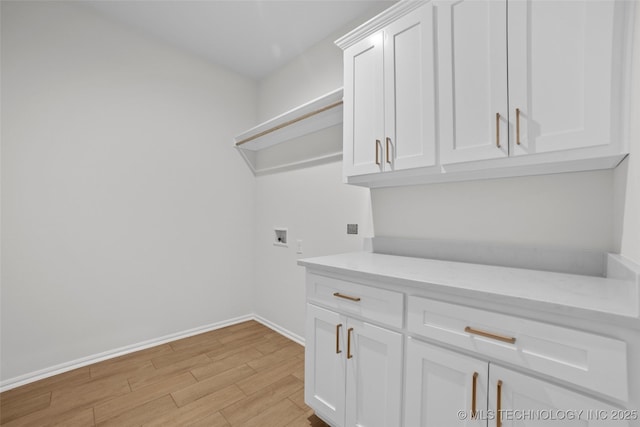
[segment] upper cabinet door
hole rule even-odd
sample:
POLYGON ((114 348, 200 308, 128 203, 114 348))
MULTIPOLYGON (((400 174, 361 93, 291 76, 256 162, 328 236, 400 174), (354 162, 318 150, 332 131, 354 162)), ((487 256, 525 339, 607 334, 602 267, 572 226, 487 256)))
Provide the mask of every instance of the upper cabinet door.
POLYGON ((619 67, 614 66, 613 52, 616 48, 614 13, 615 5, 613 0, 594 1, 590 0, 560 1, 522 0, 509 0, 508 20, 509 100, 511 120, 514 127, 513 154, 529 154, 610 144, 613 140, 611 135, 613 110, 612 88, 618 83, 611 78, 619 67))
POLYGON ((508 153, 507 57, 506 0, 440 0, 435 3, 437 10, 438 44, 437 52, 439 87, 440 141, 441 164, 507 157, 508 153))
POLYGON ((402 17, 384 29, 385 114, 385 170, 398 170, 435 165, 436 140, 435 81, 434 55, 435 51, 434 40, 433 3, 428 3, 402 17))
POLYGON ((384 119, 383 90, 383 33, 379 32, 355 44, 344 51, 344 77, 344 125, 343 155, 344 175, 348 176, 379 172, 382 170, 383 158, 384 119))

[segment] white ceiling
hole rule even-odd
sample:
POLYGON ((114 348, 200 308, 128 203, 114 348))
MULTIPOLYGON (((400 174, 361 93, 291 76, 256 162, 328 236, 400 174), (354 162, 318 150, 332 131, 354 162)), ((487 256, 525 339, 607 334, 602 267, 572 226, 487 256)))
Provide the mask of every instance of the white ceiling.
POLYGON ((133 0, 128 1, 105 0, 101 1, 86 1, 82 3, 119 22, 185 50, 232 69, 244 75, 258 79, 275 70, 316 43, 358 18, 363 22, 389 6, 396 1, 362 0, 287 0, 208 0, 192 1, 188 0, 150 1, 133 0))

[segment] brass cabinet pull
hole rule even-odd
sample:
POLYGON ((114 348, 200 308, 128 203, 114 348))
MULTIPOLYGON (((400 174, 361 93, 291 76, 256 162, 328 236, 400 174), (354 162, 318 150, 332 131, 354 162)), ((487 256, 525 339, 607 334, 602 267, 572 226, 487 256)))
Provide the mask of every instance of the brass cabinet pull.
POLYGON ((347 359, 351 359, 353 356, 351 353, 351 334, 354 328, 349 328, 347 334, 348 341, 347 342, 348 346, 347 347, 347 359))
POLYGON ((499 149, 501 147, 500 142, 500 114, 498 113, 496 113, 496 145, 499 149))
POLYGON ((354 297, 342 294, 338 292, 334 292, 336 293, 333 293, 333 296, 349 300, 357 302, 361 301, 361 298, 359 297, 354 297))
POLYGON ((336 354, 342 353, 341 352, 339 345, 339 335, 340 329, 342 326, 342 324, 338 324, 337 326, 336 324, 336 354))
POLYGON ((516 108, 516 139, 517 145, 520 145, 521 144, 520 139, 520 109, 518 108, 516 108))
POLYGON ((389 164, 391 164, 390 151, 390 146, 391 140, 388 136, 386 139, 386 162, 389 164))
POLYGON ((474 372, 472 380, 472 401, 471 418, 476 420, 477 416, 476 404, 477 384, 477 379, 479 374, 476 372, 474 372))
POLYGON ((501 401, 502 381, 498 379, 497 386, 497 398, 496 407, 497 411, 496 416, 496 427, 502 427, 501 412, 501 405, 502 407, 501 401))
POLYGON ((381 164, 379 158, 379 150, 380 140, 376 140, 375 149, 375 161, 376 165, 380 166, 381 164))
POLYGON ((481 330, 476 329, 468 326, 464 330, 465 332, 477 335, 512 344, 516 343, 516 338, 496 334, 481 330))

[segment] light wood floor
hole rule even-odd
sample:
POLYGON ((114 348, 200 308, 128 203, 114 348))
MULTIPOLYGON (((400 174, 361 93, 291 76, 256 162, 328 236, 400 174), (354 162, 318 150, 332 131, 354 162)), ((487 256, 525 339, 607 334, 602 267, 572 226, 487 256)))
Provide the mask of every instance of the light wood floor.
POLYGON ((85 367, 23 386, 0 394, 0 425, 5 426, 141 426, 326 426, 304 403, 303 395, 304 355, 303 347, 253 320, 148 349, 85 367))

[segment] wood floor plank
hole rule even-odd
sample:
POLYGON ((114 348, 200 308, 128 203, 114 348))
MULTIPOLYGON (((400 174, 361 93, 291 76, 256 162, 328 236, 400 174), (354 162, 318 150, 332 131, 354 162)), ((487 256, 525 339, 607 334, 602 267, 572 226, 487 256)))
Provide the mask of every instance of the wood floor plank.
POLYGON ((288 396, 289 401, 290 400, 299 407, 304 410, 308 410, 308 406, 305 404, 304 397, 304 388, 300 388, 302 389, 297 390, 288 396))
POLYGON ((198 381, 220 374, 224 372, 265 356, 254 348, 250 348, 240 353, 231 355, 216 361, 212 361, 204 366, 194 368, 191 371, 198 381))
POLYGON ((306 413, 289 400, 285 399, 254 417, 239 425, 245 427, 281 427, 306 413))
POLYGON ((303 390, 304 384, 296 378, 292 376, 288 376, 269 386, 257 393, 250 395, 235 403, 224 408, 221 412, 231 425, 238 425, 261 413, 293 393, 298 390, 303 390))
POLYGON ((125 379, 137 373, 144 371, 154 367, 150 360, 133 360, 129 361, 125 360, 114 364, 103 365, 104 361, 91 367, 91 375, 92 379, 96 379, 109 377, 112 378, 116 376, 123 376, 125 379))
POLYGON ((297 366, 292 373, 294 376, 304 382, 304 371, 305 373, 304 364, 304 359, 300 359, 302 363, 298 365, 297 366))
POLYGON ((255 371, 247 365, 241 365, 241 366, 231 369, 222 373, 173 392, 171 394, 179 408, 206 395, 221 389, 227 386, 238 382, 255 374, 255 371))
POLYGON ((252 394, 263 388, 272 384, 289 375, 301 366, 304 366, 304 362, 296 358, 292 359, 286 360, 278 364, 275 364, 272 369, 262 371, 237 382, 238 386, 247 394, 252 394))
POLYGON ((79 427, 94 426, 93 408, 89 407, 82 409, 75 409, 65 412, 56 412, 48 408, 44 410, 32 413, 1 425, 4 427, 32 427, 67 426, 79 427))
POLYGON ((49 407, 51 400, 51 392, 45 392, 45 393, 29 396, 25 398, 16 398, 10 399, 2 398, 0 401, 0 424, 6 423, 10 421, 26 415, 49 407))
POLYGON ((268 339, 263 343, 259 344, 255 346, 256 349, 264 354, 269 354, 276 351, 280 349, 292 341, 286 338, 280 335, 281 336, 275 336, 268 339))
POLYGON ((231 344, 221 345, 207 352, 206 355, 213 360, 218 360, 253 349, 256 350, 258 345, 268 343, 270 338, 264 336, 259 338, 246 340, 242 342, 232 342, 231 344))
POLYGON ((303 352, 303 347, 293 342, 290 342, 278 350, 263 356, 261 358, 250 361, 247 364, 255 370, 260 371, 268 369, 272 366, 284 360, 288 360, 297 356, 303 352))
POLYGON ((244 330, 239 332, 240 336, 232 335, 225 337, 219 339, 221 345, 225 346, 234 345, 242 345, 246 343, 251 343, 255 340, 259 339, 264 337, 267 338, 271 332, 262 330, 244 330))
POLYGON ((158 357, 155 357, 151 360, 154 366, 158 369, 183 361, 185 359, 195 357, 201 354, 206 354, 207 352, 220 346, 220 344, 216 341, 205 341, 199 345, 191 346, 178 350, 176 350, 169 354, 165 354, 158 357))
POLYGON ((216 338, 222 341, 229 341, 228 337, 234 337, 239 339, 253 332, 258 332, 267 333, 272 330, 257 322, 253 321, 249 321, 242 324, 230 326, 216 331, 216 338))
POLYGON ((94 416, 94 412, 92 408, 88 408, 79 412, 74 412, 67 414, 68 416, 58 418, 52 425, 55 425, 67 427, 80 427, 95 426, 94 416))
POLYGON ((135 370, 137 366, 148 364, 151 359, 163 356, 163 355, 172 354, 173 350, 169 344, 165 344, 131 353, 91 365, 90 368, 92 378, 98 378, 117 373, 122 373, 128 370, 135 370))
POLYGON ((209 416, 189 425, 191 427, 230 427, 230 425, 224 417, 219 412, 210 415, 209 416))
POLYGON ((295 419, 291 422, 284 427, 331 427, 314 414, 312 410, 308 410, 305 414, 295 419))
POLYGON ((211 331, 205 334, 211 334, 212 337, 216 339, 222 338, 236 333, 242 330, 253 328, 256 330, 268 330, 265 326, 255 321, 251 320, 222 328, 211 331))
POLYGON ((89 382, 76 387, 65 388, 58 390, 52 392, 50 408, 53 413, 63 413, 75 409, 83 409, 91 406, 98 402, 132 393, 126 378, 118 377, 115 378, 109 377, 102 379, 89 382))
POLYGON ((0 400, 17 398, 27 398, 30 396, 43 394, 43 393, 67 387, 73 387, 91 381, 90 372, 90 365, 82 368, 77 369, 53 376, 28 384, 6 391, 0 394, 0 400))
POLYGON ((196 335, 175 341, 169 343, 173 350, 178 351, 197 346, 203 345, 207 346, 213 343, 220 344, 216 337, 218 336, 217 331, 212 331, 205 333, 196 335))
POLYGON ((94 407, 95 415, 95 420, 98 424, 111 418, 118 416, 124 412, 168 394, 175 390, 181 390, 195 383, 195 379, 189 372, 176 375, 131 392, 124 396, 117 397, 99 404, 94 407))
POLYGON ((149 369, 138 371, 128 378, 132 391, 136 390, 167 378, 179 373, 183 373, 199 367, 204 367, 213 362, 206 355, 201 354, 196 356, 187 358, 183 360, 178 361, 173 364, 157 369, 152 365, 149 369))
POLYGON ((212 422, 221 423, 224 419, 224 423, 218 425, 228 425, 227 420, 218 412, 223 408, 228 406, 244 398, 245 394, 234 384, 215 391, 170 412, 150 422, 143 424, 146 426, 176 426, 191 425, 207 418, 217 412, 219 417, 213 417, 212 422), (222 420, 217 419, 222 417, 222 420))
POLYGON ((148 421, 155 419, 173 411, 177 408, 172 398, 168 394, 143 404, 122 412, 117 416, 96 424, 100 427, 131 427, 138 426, 148 421))
POLYGON ((258 322, 250 321, 129 354, 32 383, 0 394, 0 425, 9 427, 80 426, 108 425, 203 426, 236 427, 240 425, 281 426, 325 426, 304 403, 304 348, 258 322))

